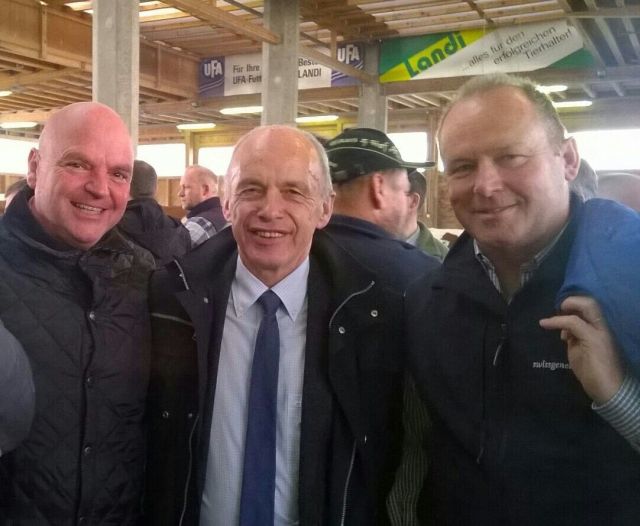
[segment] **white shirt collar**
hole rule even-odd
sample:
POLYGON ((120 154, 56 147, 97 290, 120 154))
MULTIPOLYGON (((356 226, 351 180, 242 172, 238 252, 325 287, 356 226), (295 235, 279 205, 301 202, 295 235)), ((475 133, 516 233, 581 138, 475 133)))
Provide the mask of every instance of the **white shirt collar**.
MULTIPOLYGON (((308 256, 296 269, 271 288, 278 296, 282 302, 286 312, 293 322, 295 321, 304 304, 307 291, 307 284, 310 266, 308 256)), ((236 316, 241 317, 258 299, 269 288, 250 272, 238 256, 235 277, 231 289, 231 293, 236 316)))

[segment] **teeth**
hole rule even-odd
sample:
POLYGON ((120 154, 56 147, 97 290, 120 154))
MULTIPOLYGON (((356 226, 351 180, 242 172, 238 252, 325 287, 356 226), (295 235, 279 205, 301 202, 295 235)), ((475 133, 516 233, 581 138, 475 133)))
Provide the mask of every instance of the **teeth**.
POLYGON ((89 211, 90 212, 99 213, 103 210, 102 209, 83 204, 79 203, 74 203, 74 206, 83 210, 89 211))
POLYGON ((282 237, 285 235, 284 234, 276 232, 266 231, 256 231, 256 234, 261 237, 270 238, 277 238, 282 237))

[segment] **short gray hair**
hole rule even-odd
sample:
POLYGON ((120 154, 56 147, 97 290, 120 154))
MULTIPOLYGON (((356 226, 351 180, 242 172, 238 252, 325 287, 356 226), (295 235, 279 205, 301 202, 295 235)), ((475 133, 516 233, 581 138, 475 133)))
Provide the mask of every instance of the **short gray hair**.
POLYGON ((283 129, 291 130, 297 133, 311 144, 317 155, 321 170, 318 183, 320 192, 323 199, 327 199, 331 194, 333 190, 329 166, 328 158, 324 147, 318 139, 312 134, 306 131, 291 126, 283 125, 262 125, 253 129, 241 137, 235 145, 229 165, 229 169, 225 178, 225 195, 230 196, 231 183, 234 175, 231 169, 235 162, 236 153, 241 145, 256 132, 268 129, 276 130, 283 129))
POLYGON ((478 94, 502 87, 512 87, 520 90, 533 105, 537 113, 547 127, 548 138, 551 144, 560 144, 565 137, 566 130, 550 98, 545 94, 538 90, 537 85, 528 78, 500 73, 492 73, 471 78, 459 88, 454 99, 448 104, 443 112, 438 128, 438 138, 443 123, 451 109, 459 102, 478 94))

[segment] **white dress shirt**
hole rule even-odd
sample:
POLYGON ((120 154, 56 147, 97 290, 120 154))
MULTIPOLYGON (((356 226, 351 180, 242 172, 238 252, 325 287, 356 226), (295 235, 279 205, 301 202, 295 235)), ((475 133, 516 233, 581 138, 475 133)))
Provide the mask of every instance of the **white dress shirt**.
MULTIPOLYGON (((253 354, 258 330, 263 314, 257 300, 268 288, 247 269, 238 256, 237 268, 228 301, 221 345, 211 427, 209 452, 200 517, 200 526, 232 526, 238 524, 239 519, 243 464, 248 410, 248 400, 253 354)), ((307 303, 306 299, 309 262, 308 257, 299 267, 272 288, 283 303, 276 313, 280 336, 280 351, 277 404, 278 418, 276 434, 276 454, 275 526, 298 525, 298 483, 302 394, 307 318, 307 303)))

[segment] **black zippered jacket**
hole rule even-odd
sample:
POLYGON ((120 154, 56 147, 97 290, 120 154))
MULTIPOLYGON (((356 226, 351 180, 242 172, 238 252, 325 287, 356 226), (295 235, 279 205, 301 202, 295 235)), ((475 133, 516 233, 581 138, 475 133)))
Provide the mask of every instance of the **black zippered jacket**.
POLYGON ((110 231, 89 251, 79 251, 54 240, 45 233, 30 212, 27 200, 30 194, 28 190, 17 195, 0 223, 0 318, 22 345, 31 363, 36 397, 35 415, 29 435, 18 448, 0 459, 0 524, 54 526, 83 525, 119 526, 136 524, 140 518, 145 446, 143 422, 148 375, 149 320, 147 306, 147 280, 154 263, 149 253, 132 245, 116 232, 110 231))
MULTIPOLYGON (((399 458, 401 439, 402 385, 404 371, 403 340, 401 332, 401 296, 379 285, 370 273, 323 232, 316 232, 311 250, 308 295, 308 322, 306 342, 300 454, 299 507, 300 525, 387 525, 385 503, 399 458)), ((227 303, 237 259, 237 247, 230 228, 224 230, 198 249, 153 275, 150 294, 153 335, 152 373, 149 398, 150 438, 146 503, 149 525, 197 524, 206 467, 217 365, 227 303)))

